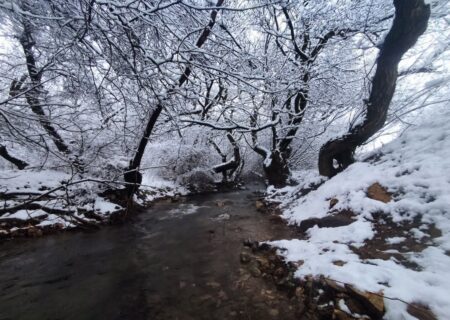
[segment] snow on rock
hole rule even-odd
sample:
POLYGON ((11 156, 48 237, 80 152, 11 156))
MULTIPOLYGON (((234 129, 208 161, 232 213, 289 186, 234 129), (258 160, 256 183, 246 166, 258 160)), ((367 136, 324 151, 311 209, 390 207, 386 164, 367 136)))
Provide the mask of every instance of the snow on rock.
MULTIPOLYGON (((430 122, 409 128, 404 134, 371 155, 366 161, 353 164, 345 171, 325 182, 313 171, 295 172, 295 179, 300 181, 298 186, 267 190, 269 200, 279 202, 283 212, 283 217, 288 223, 297 225, 306 219, 322 218, 337 212, 349 210, 355 215, 356 221, 348 225, 335 228, 321 228, 315 226, 307 230, 303 239, 273 241, 269 244, 280 248, 279 253, 288 261, 304 261, 296 272, 296 276, 302 278, 309 275, 323 275, 332 279, 354 285, 359 289, 374 292, 382 291, 385 297, 396 298, 408 302, 428 306, 439 319, 447 319, 450 312, 450 199, 450 111, 430 122), (401 254, 401 258, 415 264, 414 269, 393 256, 389 258, 361 258, 358 249, 378 236, 385 246, 395 248, 384 252, 401 254), (378 183, 377 189, 385 188, 385 201, 372 199, 368 195, 368 188, 378 183), (384 237, 380 230, 389 221, 399 228, 397 233, 384 237), (404 245, 407 241, 417 241, 423 248, 413 250, 404 245), (414 223, 420 225, 410 229, 399 227, 414 223), (431 225, 439 230, 434 236, 430 236, 431 225), (314 185, 319 187, 305 194, 304 190, 314 185), (335 265, 337 259, 346 263, 335 265), (336 199, 331 207, 330 199, 336 199)), ((414 319, 406 310, 408 305, 398 300, 385 299, 386 309, 385 319, 414 319)))

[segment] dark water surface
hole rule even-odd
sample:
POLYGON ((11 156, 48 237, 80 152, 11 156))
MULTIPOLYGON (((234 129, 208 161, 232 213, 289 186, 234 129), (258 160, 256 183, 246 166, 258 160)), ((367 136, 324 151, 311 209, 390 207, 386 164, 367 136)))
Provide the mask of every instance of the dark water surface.
POLYGON ((243 239, 266 240, 283 236, 286 231, 284 226, 271 223, 265 215, 255 211, 256 194, 251 191, 235 191, 229 193, 195 196, 178 203, 160 202, 123 225, 105 227, 98 231, 89 233, 81 232, 67 233, 35 239, 16 240, 0 244, 0 319, 24 320, 29 319, 236 319, 287 319, 285 308, 268 302, 262 292, 272 292, 270 285, 261 279, 249 279, 257 284, 245 285, 243 279, 248 280, 240 265, 239 257, 243 239), (225 202, 226 206, 217 206, 218 201, 225 202))

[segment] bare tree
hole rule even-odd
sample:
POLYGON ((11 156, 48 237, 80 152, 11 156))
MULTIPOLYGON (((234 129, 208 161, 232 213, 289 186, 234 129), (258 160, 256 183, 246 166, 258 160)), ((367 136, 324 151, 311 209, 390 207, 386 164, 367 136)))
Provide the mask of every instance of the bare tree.
POLYGON ((395 91, 398 74, 398 65, 403 55, 415 44, 417 40, 426 30, 430 13, 430 6, 425 4, 423 0, 394 0, 396 12, 393 24, 381 47, 377 61, 377 69, 373 78, 369 99, 365 101, 367 113, 364 121, 350 129, 346 135, 329 141, 321 148, 319 156, 319 171, 321 175, 332 177, 346 168, 355 161, 353 155, 357 147, 361 145, 382 128, 385 123, 389 106, 395 91))

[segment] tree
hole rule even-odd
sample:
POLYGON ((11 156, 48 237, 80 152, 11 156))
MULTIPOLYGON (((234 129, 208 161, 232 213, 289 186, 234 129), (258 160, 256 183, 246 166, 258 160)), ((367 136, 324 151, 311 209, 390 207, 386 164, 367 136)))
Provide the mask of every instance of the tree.
POLYGON ((419 37, 425 32, 430 15, 430 6, 425 4, 423 0, 395 0, 394 4, 396 12, 393 24, 382 45, 377 60, 377 68, 372 81, 370 96, 365 102, 367 112, 364 121, 350 129, 348 133, 341 137, 329 141, 321 148, 319 156, 319 173, 324 176, 331 177, 342 171, 354 162, 354 153, 357 147, 366 141, 382 128, 385 123, 389 106, 395 91, 398 74, 398 65, 402 57, 416 42, 419 37))

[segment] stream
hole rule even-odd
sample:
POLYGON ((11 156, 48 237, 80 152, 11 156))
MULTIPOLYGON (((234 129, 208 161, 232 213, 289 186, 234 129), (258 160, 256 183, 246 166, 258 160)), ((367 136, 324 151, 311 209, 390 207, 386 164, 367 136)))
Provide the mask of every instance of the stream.
POLYGON ((289 310, 289 301, 267 281, 250 275, 241 265, 239 257, 244 239, 267 240, 287 237, 289 230, 284 224, 275 224, 264 214, 257 211, 254 204, 258 196, 254 188, 224 193, 192 196, 177 202, 161 201, 121 225, 107 226, 95 232, 68 232, 35 239, 18 239, 0 244, 0 320, 56 319, 153 319, 294 319, 289 310))

